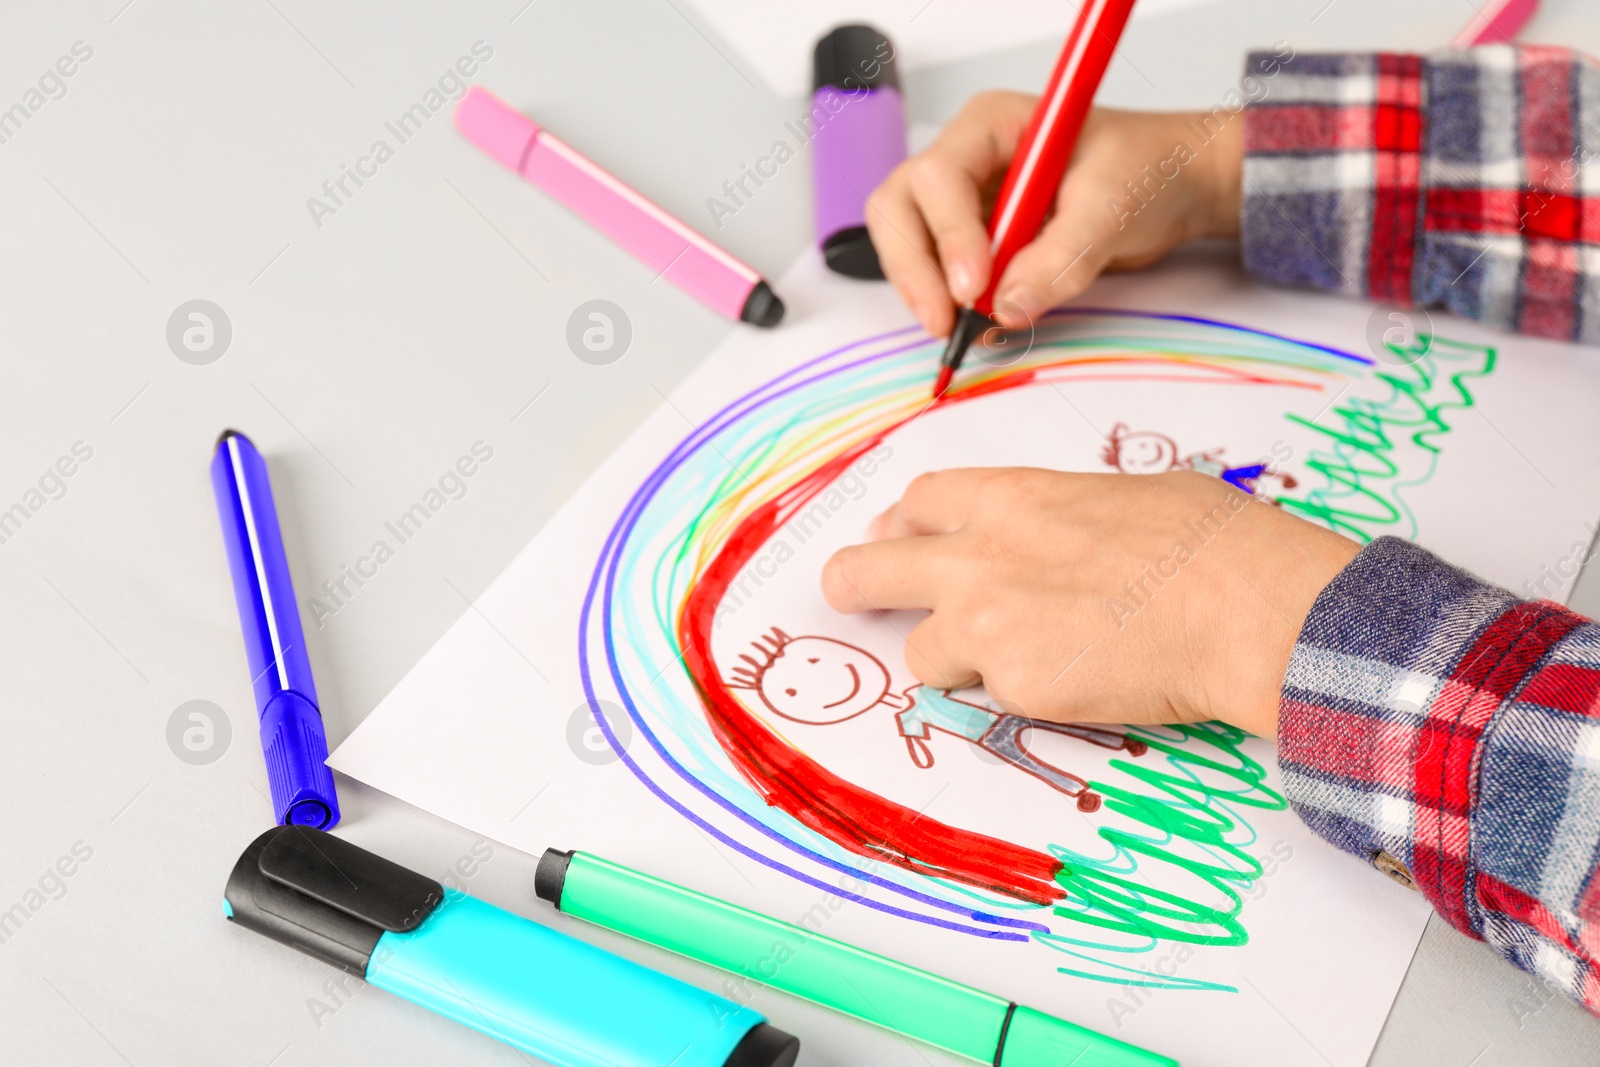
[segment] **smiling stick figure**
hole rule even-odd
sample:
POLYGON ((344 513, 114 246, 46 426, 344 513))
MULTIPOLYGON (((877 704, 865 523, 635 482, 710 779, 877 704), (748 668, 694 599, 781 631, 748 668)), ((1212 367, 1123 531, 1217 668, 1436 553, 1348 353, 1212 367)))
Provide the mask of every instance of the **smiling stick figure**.
POLYGON ((745 665, 734 669, 730 687, 755 692, 769 711, 785 719, 809 725, 831 725, 850 720, 880 706, 892 710, 912 762, 921 769, 932 768, 931 730, 938 730, 968 741, 1073 798, 1081 811, 1092 812, 1101 807, 1101 797, 1089 790, 1087 780, 1037 758, 1024 744, 1024 732, 1033 729, 1049 731, 1138 757, 1148 750, 1144 742, 1109 729, 1085 725, 1049 722, 997 711, 957 699, 948 692, 917 684, 898 694, 891 691, 891 676, 883 663, 866 650, 832 638, 817 636, 791 637, 775 627, 752 645, 754 652, 740 655, 745 665))
POLYGON ((1102 454, 1104 461, 1121 472, 1137 474, 1158 474, 1187 466, 1179 457, 1177 444, 1170 436, 1153 431, 1132 431, 1125 423, 1119 422, 1114 425, 1107 438, 1107 445, 1102 454))
POLYGON ((1230 468, 1221 458, 1224 449, 1219 448, 1180 457, 1177 444, 1170 436, 1152 431, 1131 431, 1125 423, 1118 422, 1111 430, 1102 457, 1107 464, 1124 473, 1157 474, 1172 470, 1191 469, 1220 479, 1270 503, 1277 504, 1274 493, 1265 492, 1258 483, 1264 480, 1273 481, 1284 490, 1296 488, 1297 482, 1292 475, 1277 470, 1274 464, 1265 462, 1230 468))

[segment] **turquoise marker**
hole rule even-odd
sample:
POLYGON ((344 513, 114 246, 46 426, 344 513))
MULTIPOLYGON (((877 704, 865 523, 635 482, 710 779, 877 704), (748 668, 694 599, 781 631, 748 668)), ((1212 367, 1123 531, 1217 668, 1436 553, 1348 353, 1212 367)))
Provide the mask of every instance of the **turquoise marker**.
POLYGON ((319 830, 291 824, 269 830, 254 841, 236 863, 225 892, 225 913, 230 920, 363 978, 368 982, 560 1067, 793 1067, 799 1040, 767 1024, 761 1014, 458 892, 447 895, 439 883, 319 830))
POLYGON ((566 852, 547 849, 536 870, 535 893, 565 913, 834 1009, 963 1056, 999 1067, 1178 1067, 1178 1062, 973 988, 581 852, 566 852))

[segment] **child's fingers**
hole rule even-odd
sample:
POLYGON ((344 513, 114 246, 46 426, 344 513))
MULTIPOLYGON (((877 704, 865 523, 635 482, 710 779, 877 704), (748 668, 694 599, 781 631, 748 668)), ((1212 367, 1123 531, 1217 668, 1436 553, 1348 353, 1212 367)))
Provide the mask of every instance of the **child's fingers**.
POLYGON ((1029 105, 1028 98, 1009 93, 985 93, 974 97, 908 169, 912 195, 935 241, 951 295, 959 304, 973 301, 987 285, 991 259, 982 199, 982 188, 1005 169, 1015 148, 1017 135, 1016 113, 1029 105))
POLYGON ((943 276, 936 264, 937 250, 912 195, 906 164, 901 164, 869 198, 866 213, 867 228, 885 276, 925 329, 934 336, 947 335, 954 323, 953 305, 943 276))
POLYGON ((907 636, 904 652, 906 666, 923 684, 940 689, 954 689, 965 688, 978 684, 982 680, 978 671, 962 658, 949 652, 944 636, 944 626, 936 613, 926 618, 913 627, 907 636))
POLYGON ((899 501, 875 521, 872 532, 877 539, 951 533, 963 527, 968 521, 979 487, 994 476, 996 468, 963 468, 928 472, 919 475, 910 482, 899 501))
POLYGON ((934 240, 950 296, 956 303, 969 303, 980 294, 988 279, 990 259, 979 185, 965 169, 959 156, 936 145, 910 167, 910 180, 912 195, 934 240))
POLYGON ((929 332, 937 336, 947 335, 954 322, 954 301, 971 301, 987 286, 990 260, 982 200, 982 188, 1005 169, 1031 111, 1032 99, 1021 94, 992 92, 974 96, 928 150, 901 164, 868 199, 867 226, 886 277, 929 332))
POLYGON ((944 570, 936 557, 943 551, 936 538, 899 538, 849 546, 836 552, 823 567, 822 590, 827 603, 837 611, 852 613, 880 610, 931 608, 935 606, 940 583, 935 576, 944 570))
POLYGON ((1082 292, 1101 272, 1114 253, 1103 226, 1077 212, 1060 210, 1042 229, 1033 242, 1021 249, 1007 266, 996 292, 995 310, 1003 325, 1013 329, 1023 326, 1082 292))

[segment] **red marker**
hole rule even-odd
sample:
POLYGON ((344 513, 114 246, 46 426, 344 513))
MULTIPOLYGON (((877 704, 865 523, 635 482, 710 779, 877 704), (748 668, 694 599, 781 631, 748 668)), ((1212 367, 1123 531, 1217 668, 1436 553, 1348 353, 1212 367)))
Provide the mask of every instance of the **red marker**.
POLYGON ((1011 257, 1035 237, 1056 196, 1062 178, 1091 105, 1131 11, 1134 0, 1088 0, 1082 8, 1006 174, 989 226, 993 264, 987 288, 971 306, 961 309, 943 356, 933 396, 943 395, 971 342, 992 325, 994 291, 1011 257))

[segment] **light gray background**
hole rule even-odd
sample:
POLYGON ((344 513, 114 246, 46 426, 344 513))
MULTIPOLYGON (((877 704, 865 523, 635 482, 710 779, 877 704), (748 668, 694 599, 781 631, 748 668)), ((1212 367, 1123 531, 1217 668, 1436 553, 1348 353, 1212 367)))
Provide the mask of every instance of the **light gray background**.
MULTIPOLYGON (((493 461, 309 640, 331 742, 342 740, 619 440, 730 328, 457 138, 442 112, 318 229, 304 202, 357 157, 476 40, 494 48, 478 78, 695 226, 710 229, 705 200, 777 140, 802 101, 773 98, 710 31, 669 0, 477 0, 449 5, 148 0, 27 4, 10 0, 0 34, 0 108, 9 107, 79 39, 94 55, 0 152, 0 337, 7 376, 0 427, 0 510, 12 505, 78 440, 94 455, 0 550, 0 798, 8 815, 0 856, 0 912, 21 901, 74 845, 93 852, 0 948, 0 1058, 8 1062, 106 1064, 520 1063, 515 1051, 357 984, 334 990, 331 969, 224 923, 219 895, 233 858, 270 818, 245 664, 205 466, 219 429, 239 426, 268 452, 301 599, 352 562, 476 440, 493 446, 493 461), (569 312, 596 297, 622 305, 633 325, 631 350, 603 368, 577 361, 563 341, 569 312), (169 313, 195 297, 217 302, 232 321, 232 347, 208 367, 180 363, 164 342, 169 313), (181 762, 166 745, 168 716, 194 698, 219 704, 234 728, 231 747, 209 766, 181 762)), ((1286 38, 1299 48, 1432 48, 1471 16, 1469 0, 1227 0, 1134 25, 1100 99, 1133 107, 1211 106, 1237 80, 1244 49, 1286 38)), ((1450 1066, 1594 1062, 1600 1024, 1437 921, 1431 925, 1372 1062, 1450 1066)), ((436 876, 471 854, 472 835, 346 780, 341 783, 347 837, 436 876)), ((791 163, 717 233, 729 249, 772 276, 809 241, 809 180, 804 159, 791 163)), ((1056 45, 1044 42, 912 74, 906 87, 914 120, 939 123, 980 87, 1042 85, 1056 45)), ((948 1062, 930 1049, 770 994, 757 1004, 805 1041, 804 1064, 948 1062)), ((464 882, 485 899, 565 925, 531 900, 533 858, 497 846, 464 882)), ((1526 38, 1600 49, 1600 25, 1588 0, 1549 0, 1526 38)), ((709 983, 708 971, 630 943, 627 955, 709 983)), ((1600 597, 1592 581, 1576 601, 1592 614, 1600 597)))

